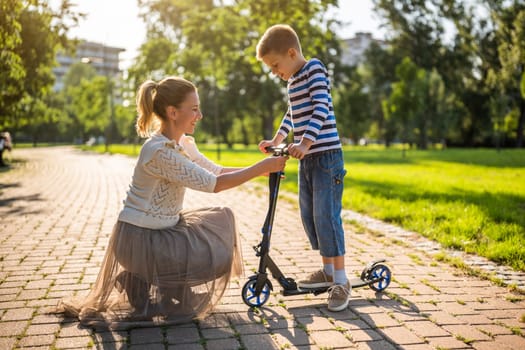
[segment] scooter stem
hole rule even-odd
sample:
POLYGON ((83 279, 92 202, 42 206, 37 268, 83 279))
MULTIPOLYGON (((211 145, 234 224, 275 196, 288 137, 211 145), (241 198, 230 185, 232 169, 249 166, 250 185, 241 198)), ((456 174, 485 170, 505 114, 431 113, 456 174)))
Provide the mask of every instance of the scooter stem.
POLYGON ((263 238, 261 244, 260 255, 267 254, 269 249, 269 244, 272 230, 276 207, 279 189, 281 177, 284 175, 284 172, 280 171, 278 172, 270 173, 269 178, 269 206, 265 221, 262 230, 263 238))

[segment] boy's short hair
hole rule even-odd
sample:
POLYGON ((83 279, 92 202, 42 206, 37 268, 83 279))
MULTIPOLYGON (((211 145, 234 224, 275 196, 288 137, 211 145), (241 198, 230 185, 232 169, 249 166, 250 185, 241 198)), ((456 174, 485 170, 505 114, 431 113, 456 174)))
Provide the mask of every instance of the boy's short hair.
POLYGON ((291 47, 301 52, 301 48, 299 39, 296 33, 291 26, 284 24, 278 24, 268 28, 259 41, 256 47, 256 56, 259 61, 266 55, 270 53, 285 54, 291 47))

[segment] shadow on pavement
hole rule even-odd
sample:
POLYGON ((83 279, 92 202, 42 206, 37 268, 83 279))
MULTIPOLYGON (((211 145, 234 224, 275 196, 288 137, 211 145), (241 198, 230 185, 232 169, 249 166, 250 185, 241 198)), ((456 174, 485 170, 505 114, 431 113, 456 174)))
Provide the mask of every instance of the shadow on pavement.
POLYGON ((4 213, 6 215, 21 214, 36 214, 41 213, 41 210, 26 210, 25 202, 42 201, 40 194, 27 195, 23 196, 3 197, 0 191, 0 208, 5 207, 10 209, 5 210, 4 213))

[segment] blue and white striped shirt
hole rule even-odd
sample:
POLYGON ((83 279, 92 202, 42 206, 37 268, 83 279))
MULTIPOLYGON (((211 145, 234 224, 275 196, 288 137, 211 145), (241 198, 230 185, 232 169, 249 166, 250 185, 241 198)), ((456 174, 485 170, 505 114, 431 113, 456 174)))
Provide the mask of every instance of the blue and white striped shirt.
POLYGON ((311 154, 323 151, 342 148, 337 129, 331 94, 331 87, 327 69, 321 61, 313 57, 295 74, 288 81, 288 90, 289 104, 287 113, 284 116, 279 129, 279 133, 286 137, 290 131, 294 130, 294 143, 300 143, 303 137, 308 139, 314 141, 307 154, 311 154))

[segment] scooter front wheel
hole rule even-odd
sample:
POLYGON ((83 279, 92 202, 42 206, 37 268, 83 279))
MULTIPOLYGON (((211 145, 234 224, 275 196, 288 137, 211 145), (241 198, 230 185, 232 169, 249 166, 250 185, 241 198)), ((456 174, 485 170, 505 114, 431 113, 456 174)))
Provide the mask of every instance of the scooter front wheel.
POLYGON ((257 278, 252 278, 246 282, 242 289, 242 298, 244 303, 250 307, 259 307, 265 304, 268 300, 270 296, 271 288, 269 281, 266 280, 260 293, 256 293, 256 288, 257 278))
POLYGON ((378 292, 382 291, 387 288, 390 283, 391 279, 391 272, 390 268, 386 265, 382 264, 375 264, 369 272, 368 277, 369 280, 377 280, 377 281, 369 285, 371 289, 378 292))

